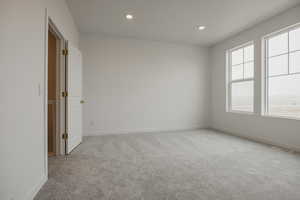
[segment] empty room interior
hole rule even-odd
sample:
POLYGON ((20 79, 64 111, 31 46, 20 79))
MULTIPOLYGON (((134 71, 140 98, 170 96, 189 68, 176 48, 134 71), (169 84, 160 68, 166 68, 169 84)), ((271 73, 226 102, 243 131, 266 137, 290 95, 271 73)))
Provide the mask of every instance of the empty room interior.
POLYGON ((0 0, 0 115, 0 200, 300 200, 300 0, 102 0, 0 0))

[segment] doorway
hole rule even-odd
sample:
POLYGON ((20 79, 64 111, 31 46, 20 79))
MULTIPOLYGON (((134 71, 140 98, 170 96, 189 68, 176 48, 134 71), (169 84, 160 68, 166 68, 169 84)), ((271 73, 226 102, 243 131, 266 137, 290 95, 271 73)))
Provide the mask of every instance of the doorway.
POLYGON ((57 95, 57 38, 53 31, 52 32, 51 27, 49 27, 48 36, 48 156, 55 156, 57 152, 56 144, 57 142, 57 122, 58 124, 57 115, 57 95))
POLYGON ((51 19, 47 17, 47 38, 47 54, 45 76, 45 91, 46 89, 45 98, 45 155, 46 153, 45 166, 47 172, 48 170, 48 157, 58 155, 69 155, 82 141, 82 105, 84 102, 82 99, 82 56, 80 51, 77 47, 66 41, 51 19))
POLYGON ((54 25, 49 18, 48 31, 48 48, 47 63, 48 61, 47 74, 47 107, 46 105, 47 113, 47 122, 46 120, 47 128, 47 146, 48 157, 54 156, 61 155, 65 154, 65 142, 62 136, 65 131, 66 113, 66 98, 62 95, 65 90, 66 84, 66 58, 62 53, 65 48, 65 41, 54 25))

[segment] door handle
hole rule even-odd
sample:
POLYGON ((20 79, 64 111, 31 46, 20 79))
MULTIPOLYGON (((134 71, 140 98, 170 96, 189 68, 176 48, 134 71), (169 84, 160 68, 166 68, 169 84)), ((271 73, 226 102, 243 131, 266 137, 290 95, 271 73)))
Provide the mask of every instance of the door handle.
POLYGON ((83 104, 86 102, 83 100, 81 100, 80 103, 83 104))

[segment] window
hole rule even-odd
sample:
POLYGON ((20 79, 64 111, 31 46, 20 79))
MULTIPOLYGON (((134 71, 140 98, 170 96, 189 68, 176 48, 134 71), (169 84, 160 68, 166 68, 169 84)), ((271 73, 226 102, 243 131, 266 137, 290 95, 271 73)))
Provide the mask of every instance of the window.
POLYGON ((271 35, 265 39, 266 52, 265 56, 266 62, 265 76, 266 92, 265 96, 266 98, 266 111, 265 109, 266 114, 275 116, 279 116, 296 118, 300 118, 300 28, 299 26, 296 28, 291 28, 279 33, 271 35))
POLYGON ((254 77, 254 47, 253 43, 237 48, 232 49, 234 50, 229 50, 228 53, 229 62, 228 65, 228 95, 229 109, 230 111, 253 112, 254 108, 254 77))

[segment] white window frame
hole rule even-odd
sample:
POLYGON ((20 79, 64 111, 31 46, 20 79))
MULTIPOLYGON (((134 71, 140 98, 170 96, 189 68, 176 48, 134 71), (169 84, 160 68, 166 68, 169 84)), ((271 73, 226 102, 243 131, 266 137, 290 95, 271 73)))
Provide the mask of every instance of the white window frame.
POLYGON ((268 117, 292 119, 300 120, 300 118, 294 117, 275 115, 270 114, 269 111, 269 78, 268 73, 269 65, 268 59, 269 61, 268 52, 268 43, 269 39, 270 39, 277 36, 281 34, 288 33, 288 52, 273 56, 269 58, 285 55, 287 55, 288 61, 288 73, 286 74, 274 75, 270 77, 280 77, 297 74, 300 74, 300 72, 292 73, 290 73, 290 55, 291 53, 300 52, 300 50, 298 50, 290 51, 290 41, 289 43, 290 32, 292 31, 300 28, 300 23, 297 23, 297 24, 289 26, 278 31, 276 31, 267 35, 262 38, 262 42, 263 46, 262 47, 263 51, 262 60, 263 60, 262 65, 263 63, 262 69, 263 79, 262 83, 263 83, 262 91, 262 95, 263 99, 261 107, 262 107, 262 115, 268 117))
MULTIPOLYGON (((227 65, 226 70, 226 92, 227 100, 226 105, 227 103, 226 110, 228 112, 246 114, 254 114, 255 107, 254 102, 255 104, 255 46, 254 41, 249 41, 251 42, 248 42, 228 50, 227 51, 226 61, 227 65), (254 60, 245 62, 244 59, 244 50, 243 53, 243 63, 239 63, 244 65, 244 64, 248 63, 253 62, 253 77, 251 78, 244 78, 243 76, 243 79, 232 80, 232 52, 247 47, 253 45, 253 59, 254 60), (248 81, 253 81, 253 109, 252 111, 248 111, 236 110, 232 109, 232 85, 233 83, 250 82, 248 81)), ((244 74, 244 69, 243 72, 244 74)))

